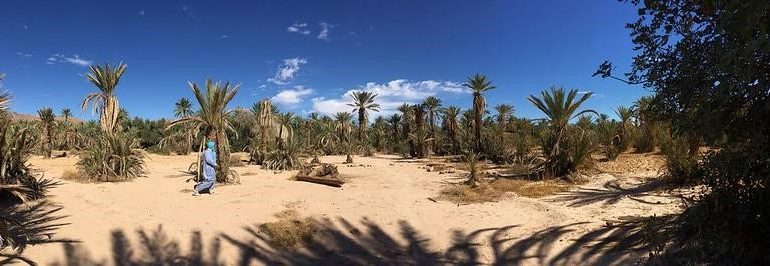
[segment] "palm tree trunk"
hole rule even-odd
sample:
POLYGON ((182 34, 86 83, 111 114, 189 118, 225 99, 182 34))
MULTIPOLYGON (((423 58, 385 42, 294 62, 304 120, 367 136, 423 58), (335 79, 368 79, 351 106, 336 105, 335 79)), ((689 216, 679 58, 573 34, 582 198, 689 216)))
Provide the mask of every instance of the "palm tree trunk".
POLYGON ((432 110, 429 111, 430 131, 430 138, 433 138, 433 140, 430 145, 431 147, 431 152, 435 152, 436 149, 435 144, 436 143, 435 136, 435 128, 434 111, 432 110))
POLYGON ((48 147, 47 152, 47 157, 50 158, 52 157, 52 127, 50 124, 46 126, 48 147))
POLYGON ((366 122, 366 112, 364 108, 359 108, 358 113, 359 122, 358 129, 358 140, 363 143, 364 139, 365 130, 366 122))

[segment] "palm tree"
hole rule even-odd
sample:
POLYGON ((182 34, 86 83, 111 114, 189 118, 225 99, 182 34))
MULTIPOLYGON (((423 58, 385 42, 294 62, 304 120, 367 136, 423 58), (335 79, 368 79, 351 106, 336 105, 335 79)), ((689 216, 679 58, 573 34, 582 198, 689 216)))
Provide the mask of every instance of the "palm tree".
POLYGON ((498 114, 496 115, 497 120, 496 122, 497 124, 499 137, 500 139, 500 143, 504 146, 506 145, 504 136, 506 133, 506 123, 512 114, 514 109, 513 106, 506 104, 500 104, 494 107, 498 114))
MULTIPOLYGON (((10 102, 11 98, 10 94, 6 91, 2 91, 1 93, 0 91, 0 114, 4 113, 8 107, 8 106, 10 102)), ((0 89, 2 89, 2 80, 4 79, 5 75, 4 73, 0 73, 0 89)))
MULTIPOLYGON (((212 139, 216 142, 217 163, 218 166, 216 176, 218 182, 225 182, 230 183, 237 182, 235 175, 229 171, 229 160, 230 150, 227 135, 228 130, 237 134, 233 128, 230 119, 234 110, 227 110, 227 106, 237 93, 239 89, 239 85, 232 86, 229 82, 223 83, 207 80, 205 84, 205 92, 193 82, 188 83, 199 105, 199 112, 194 116, 184 117, 172 122, 168 127, 171 127, 178 124, 185 124, 189 123, 198 132, 202 132, 206 138, 212 139)), ((204 147, 203 143, 200 144, 200 151, 204 147)))
POLYGON ((568 161, 568 147, 562 147, 566 139, 567 130, 570 120, 586 113, 599 114, 590 109, 577 112, 581 105, 591 97, 592 93, 588 93, 577 99, 578 90, 571 90, 566 95, 564 89, 552 87, 549 91, 543 91, 540 98, 530 95, 527 99, 546 116, 545 120, 549 128, 547 144, 543 149, 547 159, 545 171, 545 176, 560 176, 566 174, 574 170, 577 166, 568 161))
POLYGON ((426 110, 428 114, 430 138, 433 138, 434 140, 431 145, 433 150, 435 151, 435 116, 439 109, 441 105, 441 100, 433 96, 429 96, 424 100, 423 105, 427 110, 426 110))
POLYGON ((114 67, 106 63, 104 66, 94 65, 90 66, 90 73, 85 74, 86 79, 100 90, 94 93, 88 94, 83 101, 81 106, 84 112, 90 104, 94 113, 99 113, 100 117, 100 123, 103 131, 109 134, 113 134, 118 126, 118 117, 120 108, 118 100, 114 93, 121 78, 127 67, 124 63, 120 63, 114 67))
POLYGON ((345 149, 346 155, 346 163, 353 163, 351 152, 350 140, 351 126, 351 121, 352 117, 350 113, 344 112, 339 112, 334 115, 336 122, 336 126, 335 128, 337 132, 338 139, 346 145, 345 149))
POLYGON ((415 129, 414 134, 410 134, 410 141, 414 144, 414 148, 412 152, 412 156, 416 156, 418 158, 423 158, 426 154, 425 148, 427 148, 425 144, 429 138, 428 133, 424 128, 425 116, 425 107, 421 104, 413 105, 413 112, 415 124, 415 129))
POLYGON ((175 103, 175 107, 174 112, 176 118, 181 118, 188 117, 193 115, 193 111, 191 102, 190 101, 187 97, 182 97, 175 103))
POLYGON ((363 142, 365 135, 365 131, 368 119, 368 114, 367 110, 371 110, 377 112, 379 111, 380 105, 374 102, 377 95, 376 93, 364 91, 354 91, 351 95, 352 100, 353 98, 353 103, 347 105, 354 107, 354 112, 358 111, 358 140, 363 142))
POLYGON ((277 144, 278 142, 279 149, 283 149, 284 145, 284 128, 287 130, 286 141, 291 141, 292 135, 293 135, 291 123, 294 115, 291 111, 286 113, 276 115, 276 119, 279 127, 279 133, 276 139, 277 144))
POLYGON ((68 108, 64 108, 61 110, 61 114, 64 118, 65 123, 69 123, 69 119, 72 115, 72 113, 70 109, 68 108))
POLYGON ((453 148, 453 152, 457 152, 459 147, 459 142, 457 133, 459 129, 458 122, 458 116, 462 110, 456 106, 449 106, 442 110, 443 116, 444 126, 447 132, 447 136, 448 136, 452 143, 453 148))
POLYGON ((632 127, 631 120, 635 111, 631 108, 624 106, 618 106, 616 111, 616 115, 620 118, 620 124, 617 135, 619 139, 618 138, 619 143, 618 144, 620 149, 619 152, 625 151, 628 145, 629 141, 629 127, 632 127))
POLYGON ((476 140, 476 152, 481 148, 481 137, 482 117, 485 112, 486 104, 485 100, 482 94, 483 93, 492 89, 497 88, 491 85, 491 81, 487 80, 486 76, 480 74, 476 74, 473 76, 468 78, 467 82, 462 85, 472 90, 473 99, 474 131, 474 136, 476 140))
POLYGON ((511 116, 514 110, 513 106, 506 104, 500 104, 494 107, 497 112, 497 123, 498 127, 503 128, 505 128, 505 123, 510 120, 509 119, 511 116))
POLYGON ((406 103, 401 104, 398 108, 396 109, 402 113, 402 138, 404 139, 408 139, 408 134, 411 133, 411 125, 413 109, 412 106, 406 103))
POLYGON ((47 108, 42 108, 37 111, 40 119, 44 127, 46 132, 47 144, 45 150, 47 158, 51 158, 52 154, 53 144, 53 129, 55 122, 55 114, 51 108, 45 107, 47 108))
POLYGON ((256 115, 257 119, 260 129, 260 144, 262 149, 266 149, 267 143, 267 134, 271 127, 272 129, 274 118, 277 111, 268 98, 257 103, 252 106, 252 112, 256 115))
POLYGON ((387 127, 387 123, 385 118, 381 116, 377 116, 374 121, 372 128, 374 133, 372 139, 373 137, 373 144, 376 150, 379 152, 383 151, 384 142, 383 140, 387 133, 386 134, 387 127))
POLYGON ((396 144, 398 139, 399 139, 399 126, 401 123, 401 119, 402 119, 401 115, 397 114, 394 114, 389 117, 388 122, 389 123, 392 130, 391 135, 392 144, 396 144))

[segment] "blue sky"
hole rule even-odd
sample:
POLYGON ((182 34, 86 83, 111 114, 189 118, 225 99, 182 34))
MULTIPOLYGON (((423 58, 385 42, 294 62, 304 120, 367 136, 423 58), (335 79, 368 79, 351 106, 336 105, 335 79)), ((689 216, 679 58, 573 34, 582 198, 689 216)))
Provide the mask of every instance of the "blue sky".
POLYGON ((632 6, 612 1, 370 1, 359 0, 337 1, 58 1, 6 0, 0 13, 0 72, 7 74, 4 87, 14 95, 13 111, 33 114, 39 107, 72 108, 80 118, 91 119, 90 112, 81 113, 78 108, 84 96, 95 90, 82 76, 88 64, 125 62, 129 67, 117 90, 122 105, 130 114, 152 119, 172 116, 173 103, 182 96, 191 97, 187 81, 201 83, 207 78, 241 83, 241 91, 231 105, 247 107, 257 100, 271 97, 283 110, 303 114, 315 111, 325 113, 351 110, 345 104, 350 90, 370 90, 380 93, 379 101, 384 105, 383 114, 390 114, 392 107, 403 102, 417 102, 426 96, 435 95, 446 105, 470 106, 471 96, 458 85, 475 72, 486 74, 497 88, 488 93, 488 105, 513 104, 517 116, 535 118, 541 115, 525 98, 553 85, 596 93, 586 106, 610 114, 617 105, 629 105, 638 97, 647 93, 643 88, 591 77, 599 63, 607 58, 619 66, 618 73, 626 71, 634 54, 625 24, 635 19, 636 11, 632 6))

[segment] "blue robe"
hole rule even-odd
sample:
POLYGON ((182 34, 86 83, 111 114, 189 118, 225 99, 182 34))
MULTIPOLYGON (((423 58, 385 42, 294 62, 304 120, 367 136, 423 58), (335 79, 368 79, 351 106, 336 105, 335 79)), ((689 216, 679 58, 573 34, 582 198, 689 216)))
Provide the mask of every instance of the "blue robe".
POLYGON ((203 168, 203 181, 195 185, 195 190, 200 193, 207 191, 211 191, 214 187, 216 179, 216 166, 217 168, 216 159, 216 152, 210 149, 206 149, 203 154, 203 158, 202 162, 203 168))

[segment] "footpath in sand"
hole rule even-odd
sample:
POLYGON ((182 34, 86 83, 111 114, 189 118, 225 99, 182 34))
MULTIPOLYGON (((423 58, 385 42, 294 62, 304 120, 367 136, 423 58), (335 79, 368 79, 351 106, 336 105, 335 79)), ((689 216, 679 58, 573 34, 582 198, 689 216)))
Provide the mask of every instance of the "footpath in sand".
MULTIPOLYGON (((185 182, 190 176, 185 172, 194 157, 148 155, 146 176, 129 182, 113 183, 81 183, 66 181, 51 191, 51 201, 63 207, 60 214, 67 216, 61 222, 69 223, 57 231, 57 236, 80 241, 76 249, 67 250, 69 257, 113 265, 116 236, 125 236, 133 246, 133 257, 148 256, 142 247, 138 229, 152 234, 160 225, 169 242, 174 242, 183 253, 191 249, 190 239, 193 232, 201 232, 204 253, 210 256, 209 247, 218 245, 212 239, 218 238, 221 252, 218 259, 225 264, 268 264, 278 262, 301 263, 317 264, 332 256, 340 263, 414 264, 465 262, 525 264, 566 264, 591 262, 622 264, 636 261, 645 251, 609 251, 611 244, 597 240, 603 235, 621 233, 618 228, 607 226, 630 217, 659 216, 679 212, 681 203, 678 197, 659 191, 643 179, 657 176, 656 168, 646 164, 623 170, 612 164, 600 165, 611 169, 590 178, 587 184, 577 186, 565 193, 536 199, 512 196, 496 202, 464 205, 432 200, 448 182, 459 182, 462 173, 441 174, 420 168, 423 163, 398 159, 392 156, 355 157, 355 167, 339 164, 339 172, 348 180, 342 189, 289 180, 295 171, 276 173, 253 166, 236 167, 242 184, 219 186, 214 195, 190 196, 192 183, 185 182), (326 243, 324 248, 310 246, 301 252, 278 251, 256 238, 258 225, 276 220, 274 214, 293 209, 301 215, 315 219, 337 234, 336 243, 326 243)), ((65 170, 75 170, 76 157, 45 159, 35 157, 30 162, 32 167, 43 172, 46 177, 57 179, 65 170)), ((65 249, 61 243, 29 248, 24 254, 44 265, 65 263, 65 249)), ((625 155, 620 159, 631 162, 650 161, 649 155, 625 155)), ((341 156, 321 157, 322 162, 341 163, 345 158, 341 156)))

